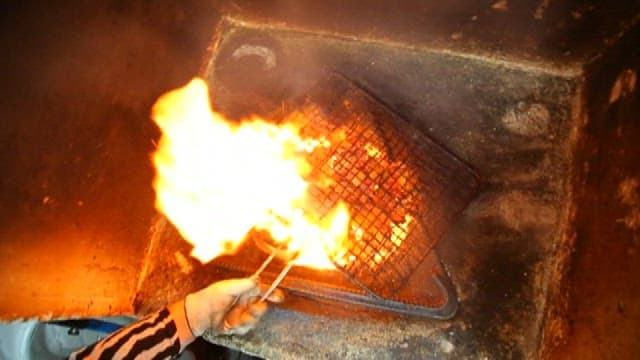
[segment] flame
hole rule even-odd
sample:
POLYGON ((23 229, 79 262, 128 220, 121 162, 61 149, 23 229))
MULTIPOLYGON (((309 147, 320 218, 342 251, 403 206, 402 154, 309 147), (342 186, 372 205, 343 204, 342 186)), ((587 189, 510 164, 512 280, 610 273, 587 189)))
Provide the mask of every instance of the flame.
POLYGON ((328 139, 304 139, 299 136, 297 128, 293 124, 276 125, 254 117, 238 124, 229 122, 220 114, 211 109, 206 82, 197 78, 183 87, 169 92, 160 97, 152 108, 152 117, 163 132, 153 157, 156 173, 153 186, 156 192, 156 208, 167 216, 184 238, 194 246, 191 255, 205 263, 221 255, 234 253, 252 229, 267 230, 275 242, 286 243, 287 250, 298 253, 294 264, 320 268, 335 268, 328 256, 337 252, 347 236, 349 224, 349 210, 342 201, 326 216, 320 217, 307 200, 308 184, 304 178, 311 168, 304 156, 318 147, 330 147, 328 139))

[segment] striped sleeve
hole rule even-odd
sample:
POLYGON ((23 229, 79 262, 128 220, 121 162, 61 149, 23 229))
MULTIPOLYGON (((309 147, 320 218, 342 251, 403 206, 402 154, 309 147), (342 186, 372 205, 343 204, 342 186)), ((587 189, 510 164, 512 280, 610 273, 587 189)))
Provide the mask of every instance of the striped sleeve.
POLYGON ((100 360, 105 359, 169 359, 178 355, 181 349, 178 333, 175 322, 167 308, 149 315, 134 323, 89 346, 70 355, 69 360, 92 359, 100 360))

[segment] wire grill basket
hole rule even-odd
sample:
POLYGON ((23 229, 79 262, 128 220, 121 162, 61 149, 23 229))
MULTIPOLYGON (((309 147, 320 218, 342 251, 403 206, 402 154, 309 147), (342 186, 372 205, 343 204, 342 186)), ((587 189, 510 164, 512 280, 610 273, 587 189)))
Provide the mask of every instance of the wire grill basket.
POLYGON ((313 171, 308 175, 311 185, 309 192, 320 213, 327 213, 341 201, 347 204, 351 215, 348 236, 340 251, 329 255, 334 264, 354 282, 373 295, 391 299, 414 271, 476 193, 478 185, 477 175, 457 157, 430 139, 365 92, 340 76, 333 75, 321 90, 309 96, 299 112, 295 113, 290 121, 303 122, 301 132, 303 136, 328 139, 332 146, 316 148, 308 157, 313 171))

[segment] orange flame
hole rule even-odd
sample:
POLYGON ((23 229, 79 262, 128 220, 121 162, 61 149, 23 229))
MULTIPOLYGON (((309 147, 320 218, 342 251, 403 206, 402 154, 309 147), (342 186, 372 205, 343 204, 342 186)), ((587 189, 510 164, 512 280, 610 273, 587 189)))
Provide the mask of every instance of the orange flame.
POLYGON ((307 182, 303 179, 310 169, 304 155, 318 146, 330 146, 326 140, 302 139, 298 134, 297 128, 291 124, 275 125, 255 117, 238 124, 232 124, 210 107, 207 84, 197 77, 185 86, 167 93, 160 97, 152 108, 152 117, 163 132, 153 159, 156 170, 154 185, 156 193, 156 206, 178 229, 183 237, 195 247, 191 255, 205 263, 220 255, 234 253, 251 229, 267 230, 275 242, 286 243, 288 250, 299 252, 294 264, 322 268, 335 268, 327 254, 335 253, 348 234, 349 214, 346 204, 340 203, 320 221, 307 200, 307 182))

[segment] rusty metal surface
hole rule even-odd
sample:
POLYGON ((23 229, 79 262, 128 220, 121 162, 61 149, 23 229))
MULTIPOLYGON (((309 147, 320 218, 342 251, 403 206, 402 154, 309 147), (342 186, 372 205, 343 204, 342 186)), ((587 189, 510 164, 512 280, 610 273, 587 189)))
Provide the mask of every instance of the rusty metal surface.
MULTIPOLYGON (((333 317, 326 309, 313 316, 298 312, 274 311, 256 332, 246 339, 224 338, 214 340, 273 358, 328 357, 414 358, 428 355, 447 358, 506 357, 534 357, 538 348, 548 286, 547 271, 552 263, 554 245, 561 243, 561 217, 568 198, 564 192, 569 171, 570 131, 572 127, 572 101, 576 82, 568 77, 450 55, 374 42, 365 42, 283 29, 261 28, 231 21, 218 27, 218 36, 206 73, 211 84, 214 104, 232 117, 239 118, 252 112, 269 117, 288 98, 305 94, 326 69, 346 73, 418 128, 474 167, 486 182, 482 192, 437 247, 459 295, 460 311, 454 319, 436 323, 409 317, 399 321, 381 321, 366 314, 365 321, 333 317), (358 337, 378 340, 367 345, 346 332, 359 327, 358 337), (410 336, 407 327, 416 331, 410 336)), ((177 296, 170 285, 161 285, 168 275, 158 272, 155 276, 162 290, 177 296)), ((207 281, 189 282, 194 277, 185 277, 188 289, 203 286, 207 281)), ((186 257, 187 248, 174 258, 186 257)), ((142 295, 138 304, 147 303, 142 295)))
POLYGON ((610 1, 595 1, 579 0, 557 1, 542 0, 524 1, 495 0, 489 1, 465 0, 447 1, 417 1, 411 0, 370 2, 365 0, 300 1, 278 0, 261 1, 247 0, 235 0, 224 5, 224 12, 244 21, 351 38, 376 39, 392 43, 432 49, 469 56, 474 56, 552 71, 566 71, 579 72, 582 64, 598 56, 627 30, 639 22, 640 4, 636 0, 610 1))
POLYGON ((634 359, 640 351, 640 206, 640 123, 637 118, 640 111, 640 84, 637 80, 640 73, 640 26, 630 32, 600 60, 586 66, 585 91, 581 94, 584 110, 581 126, 583 133, 577 146, 574 176, 576 205, 572 220, 573 225, 569 234, 574 239, 573 260, 570 266, 559 270, 567 272, 568 280, 564 285, 560 303, 554 309, 558 317, 565 318, 569 333, 562 334, 555 318, 550 317, 546 337, 546 355, 553 359, 634 359))

